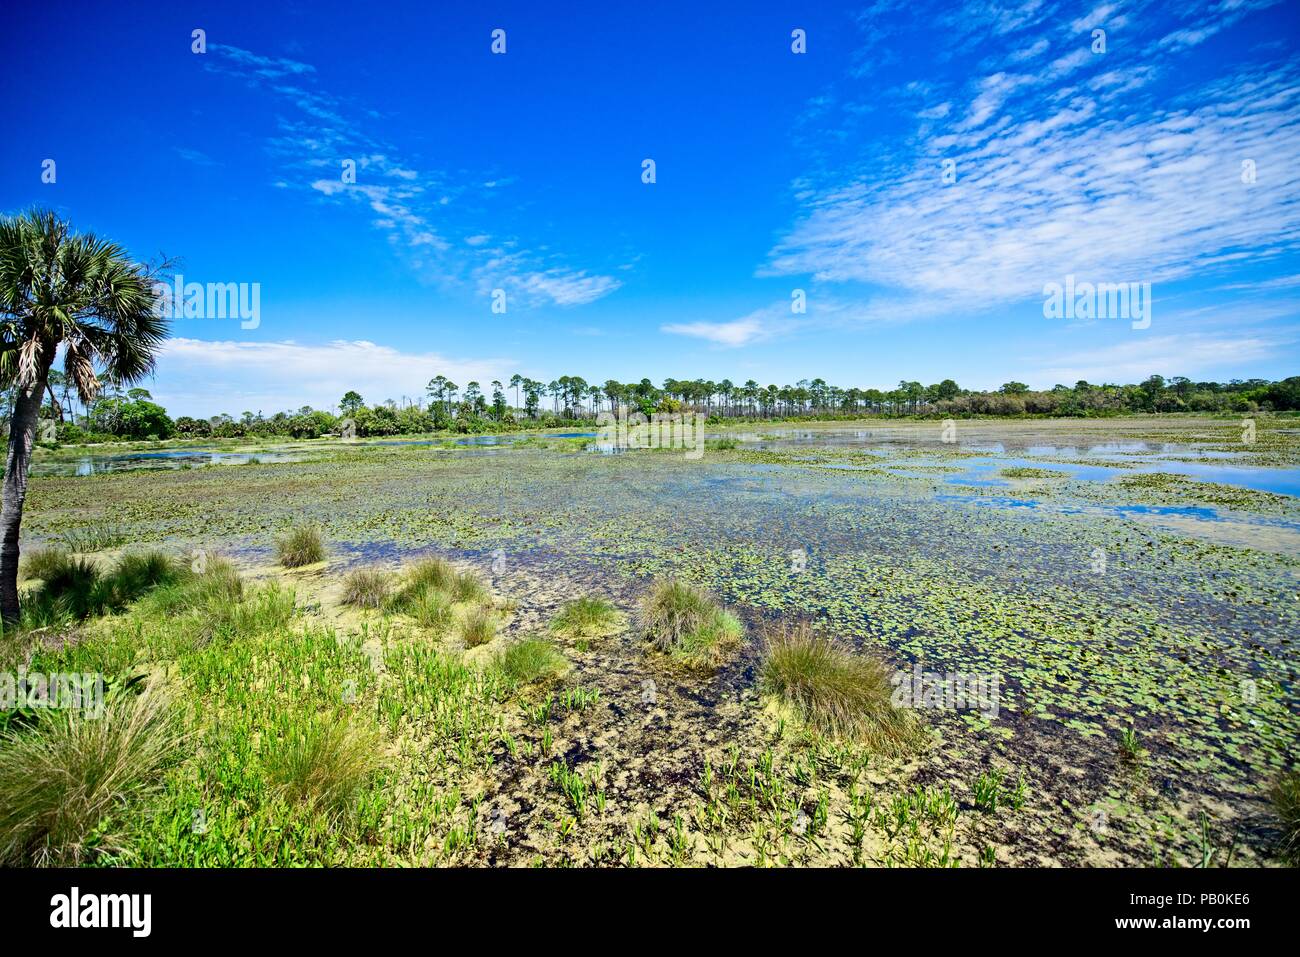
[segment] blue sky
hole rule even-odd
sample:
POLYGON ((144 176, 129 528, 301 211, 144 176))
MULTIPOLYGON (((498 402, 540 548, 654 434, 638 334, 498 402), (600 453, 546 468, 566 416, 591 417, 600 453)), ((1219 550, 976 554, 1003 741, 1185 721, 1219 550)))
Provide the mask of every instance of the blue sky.
POLYGON ((0 211, 44 203, 139 254, 179 256, 186 281, 260 283, 260 325, 244 330, 236 319, 178 319, 150 389, 176 414, 207 414, 332 405, 348 387, 375 401, 419 396, 433 374, 484 383, 518 372, 539 379, 727 378, 783 384, 807 377, 870 388, 953 377, 966 387, 1138 380, 1152 373, 1208 378, 1286 377, 1300 368, 1300 11, 1294 1, 921 3, 890 0, 874 4, 564 4, 562 14, 538 4, 158 4, 6 4, 0 20, 7 103, 22 110, 0 142, 0 211), (1043 285, 1066 279, 1152 283, 1152 324, 1044 318, 1043 285), (505 290, 507 313, 491 312, 492 289, 505 290), (506 30, 506 54, 490 52, 495 28, 506 30), (206 30, 207 53, 192 53, 192 32, 206 30), (791 312, 792 290, 805 290, 807 312, 791 312), (806 30, 807 53, 791 51, 794 29, 806 30), (343 160, 357 162, 357 183, 342 182, 343 160), (56 182, 42 183, 43 160, 56 160, 56 182), (656 161, 656 183, 641 182, 645 158, 656 161))

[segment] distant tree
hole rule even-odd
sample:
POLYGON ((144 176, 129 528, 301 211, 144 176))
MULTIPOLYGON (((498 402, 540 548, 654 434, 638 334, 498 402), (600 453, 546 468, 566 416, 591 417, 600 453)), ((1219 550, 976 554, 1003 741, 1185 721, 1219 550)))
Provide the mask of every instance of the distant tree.
POLYGON ((353 416, 363 406, 364 401, 361 395, 354 390, 350 390, 344 394, 339 403, 339 407, 342 413, 346 416, 353 416))

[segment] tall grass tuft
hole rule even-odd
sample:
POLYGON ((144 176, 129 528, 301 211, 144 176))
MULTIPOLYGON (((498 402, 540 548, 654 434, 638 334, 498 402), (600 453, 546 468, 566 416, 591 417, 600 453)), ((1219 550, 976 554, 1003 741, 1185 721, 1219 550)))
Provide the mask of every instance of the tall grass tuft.
POLYGON ((449 592, 458 575, 458 570, 449 562, 440 558, 427 558, 417 562, 407 570, 405 589, 413 593, 433 589, 449 592))
POLYGON ((306 803, 329 814, 345 810, 379 765, 378 752, 379 736, 375 729, 361 722, 315 716, 290 729, 263 753, 263 762, 268 779, 274 788, 290 803, 306 803))
POLYGON ((24 604, 24 624, 31 629, 81 620, 121 609, 158 589, 175 583, 188 576, 188 569, 171 556, 155 551, 123 555, 107 573, 92 559, 46 548, 29 557, 27 574, 40 580, 40 586, 32 590, 24 604))
POLYGON ((716 665, 722 658, 726 650, 737 642, 744 629, 736 617, 725 610, 706 592, 677 580, 665 580, 655 584, 641 602, 641 623, 644 636, 652 647, 690 665, 716 665))
POLYGON ((1270 789, 1270 799, 1283 827, 1281 846, 1282 853, 1292 862, 1300 862, 1300 770, 1293 769, 1279 775, 1270 789))
POLYGON ((566 603, 551 621, 550 626, 551 633, 563 639, 574 641, 594 639, 617 633, 626 625, 626 619, 611 602, 596 597, 584 596, 566 603))
POLYGON ((112 694, 97 718, 75 710, 44 711, 38 724, 0 737, 0 865, 72 866, 87 863, 98 855, 123 851, 122 818, 141 798, 158 786, 163 768, 177 755, 184 736, 164 694, 150 689, 138 696, 130 693, 112 694))
POLYGON ((815 633, 809 623, 775 625, 767 630, 765 655, 761 669, 762 690, 791 706, 809 728, 828 737, 857 741, 882 754, 899 755, 912 749, 923 739, 923 731, 912 712, 893 706, 889 668, 877 659, 852 652, 815 633))
POLYGON ((497 632, 497 621, 491 610, 483 607, 478 607, 473 610, 461 621, 459 631, 462 640, 466 646, 471 648, 481 646, 493 640, 497 632))
POLYGON ((48 579, 66 566, 70 558, 69 554, 64 549, 47 546, 29 550, 22 556, 21 567, 22 574, 25 578, 44 581, 48 579))
POLYGON ((375 609, 382 607, 389 595, 392 578, 388 572, 377 568, 360 568, 349 572, 344 578, 342 599, 342 603, 362 608, 375 609))
POLYGON ((568 669, 568 661, 553 643, 541 638, 528 638, 509 645, 503 653, 499 661, 500 668, 510 679, 519 684, 530 684, 558 676, 568 669))
POLYGON ((326 556, 321 531, 316 525, 295 525, 276 541, 276 551, 279 564, 287 568, 295 568, 322 562, 326 556))

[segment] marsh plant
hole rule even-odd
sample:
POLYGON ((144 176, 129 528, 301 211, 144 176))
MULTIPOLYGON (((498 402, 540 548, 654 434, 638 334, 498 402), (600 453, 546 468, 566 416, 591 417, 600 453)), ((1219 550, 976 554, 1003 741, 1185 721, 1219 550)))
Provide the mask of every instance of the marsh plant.
POLYGON ((119 833, 136 802, 160 786, 161 772, 178 754, 184 738, 166 696, 152 688, 138 695, 128 690, 111 696, 98 719, 74 710, 44 712, 35 726, 0 736, 0 865, 72 866, 121 850, 123 843, 119 833))
POLYGON ((892 705, 891 670, 879 659, 850 651, 829 638, 818 635, 808 622, 774 624, 765 631, 765 654, 760 673, 763 691, 792 708, 809 729, 832 739, 855 740, 882 754, 901 754, 914 748, 924 736, 913 712, 892 705))
POLYGON ((730 648, 737 644, 744 628, 736 617, 722 608, 708 593, 678 580, 670 579, 656 583, 642 600, 640 612, 643 635, 651 647, 684 664, 695 666, 713 666, 719 663, 730 648))
POLYGON ((276 540, 276 553, 278 563, 285 568, 296 568, 319 563, 325 559, 325 548, 320 528, 314 525, 301 524, 293 526, 276 540))
POLYGON ((391 585, 391 576, 386 570, 375 568, 361 568, 350 571, 343 579, 341 602, 360 608, 371 609, 381 608, 389 596, 391 585))
POLYGON ((459 634, 466 647, 473 648, 489 643, 496 637, 498 626, 496 618, 490 609, 481 606, 473 609, 460 623, 459 634))
POLYGON ((93 559, 55 549, 46 548, 32 553, 24 563, 24 574, 41 582, 29 592, 23 611, 23 624, 31 629, 76 621, 121 610, 156 589, 173 584, 192 575, 188 567, 174 557, 155 551, 122 555, 111 568, 105 569, 93 559))
POLYGON ((379 735, 373 727, 358 720, 340 720, 336 717, 313 716, 288 730, 265 751, 263 762, 269 782, 291 803, 303 803, 328 813, 338 813, 347 809, 354 797, 379 767, 378 749, 379 735))
POLYGON ((1281 774, 1274 782, 1270 790, 1270 797, 1275 811, 1282 825, 1281 849, 1284 855, 1293 862, 1300 862, 1300 770, 1293 769, 1281 774))
POLYGON ((509 645, 502 654, 499 663, 501 670, 513 681, 522 685, 540 682, 563 674, 569 667, 567 659, 552 642, 538 638, 528 638, 509 645))
POLYGON ((611 602, 597 597, 583 596, 565 604, 552 620, 549 626, 552 634, 563 639, 576 642, 583 642, 616 634, 626 626, 626 618, 611 602))

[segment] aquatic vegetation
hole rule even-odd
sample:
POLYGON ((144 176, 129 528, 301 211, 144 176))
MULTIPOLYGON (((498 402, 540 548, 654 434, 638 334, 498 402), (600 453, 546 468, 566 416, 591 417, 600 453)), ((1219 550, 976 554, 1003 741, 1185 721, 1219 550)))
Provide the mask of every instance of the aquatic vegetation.
POLYGON ((1010 479, 1062 479, 1068 477, 1068 473, 1058 470, 1041 469, 1030 467, 1011 467, 1001 469, 999 473, 1002 477, 1010 479))
POLYGON ((351 571, 344 577, 341 601, 345 604, 363 608, 376 609, 381 608, 389 596, 391 585, 391 575, 385 570, 374 568, 359 568, 351 571))
POLYGON ((279 564, 287 568, 295 568, 313 564, 323 561, 325 556, 325 550, 320 527, 300 524, 292 527, 276 540, 276 553, 279 564))
POLYGON ((116 548, 130 541, 131 537, 120 524, 106 522, 98 522, 87 525, 69 529, 58 538, 64 548, 75 553, 87 553, 116 548))
POLYGON ((770 626, 765 632, 765 654, 761 671, 762 690, 791 706, 805 724, 818 733, 837 738, 857 740, 879 753, 901 754, 919 744, 922 734, 914 713, 892 705, 891 670, 880 660, 850 651, 817 634, 808 622, 770 626))
POLYGON ((735 616, 725 610, 706 592, 675 579, 657 582, 643 598, 640 611, 642 634, 651 647, 685 664, 706 666, 716 664, 729 647, 735 644, 743 632, 743 627, 735 616))
POLYGON ((265 750, 262 759, 268 781, 290 802, 305 803, 328 812, 338 813, 349 806, 360 789, 376 771, 379 764, 377 731, 359 719, 342 720, 337 716, 313 716, 284 729, 265 750))
POLYGON ((1130 724, 1120 732, 1119 745, 1121 759, 1124 763, 1134 766, 1140 765, 1148 753, 1146 748, 1139 743, 1139 739, 1134 727, 1130 724))
POLYGON ((129 692, 110 696, 98 717, 77 709, 44 710, 37 724, 0 736, 0 864, 7 866, 38 865, 68 866, 89 863, 96 857, 121 850, 124 844, 123 830, 143 798, 158 788, 160 772, 177 757, 183 737, 167 697, 151 688, 138 695, 129 692))
POLYGON ((999 802, 1004 797, 1003 779, 1005 774, 1000 770, 995 769, 980 774, 972 787, 973 795, 973 803, 978 810, 991 813, 997 810, 999 802))
POLYGON ((578 641, 607 637, 622 630, 626 624, 626 617, 609 601, 591 596, 583 596, 565 604, 552 620, 549 627, 553 635, 567 640, 578 641))
POLYGON ((568 669, 569 665, 562 652, 551 642, 538 638, 527 638, 508 645, 499 659, 500 668, 510 679, 520 684, 531 684, 558 676, 568 669))

